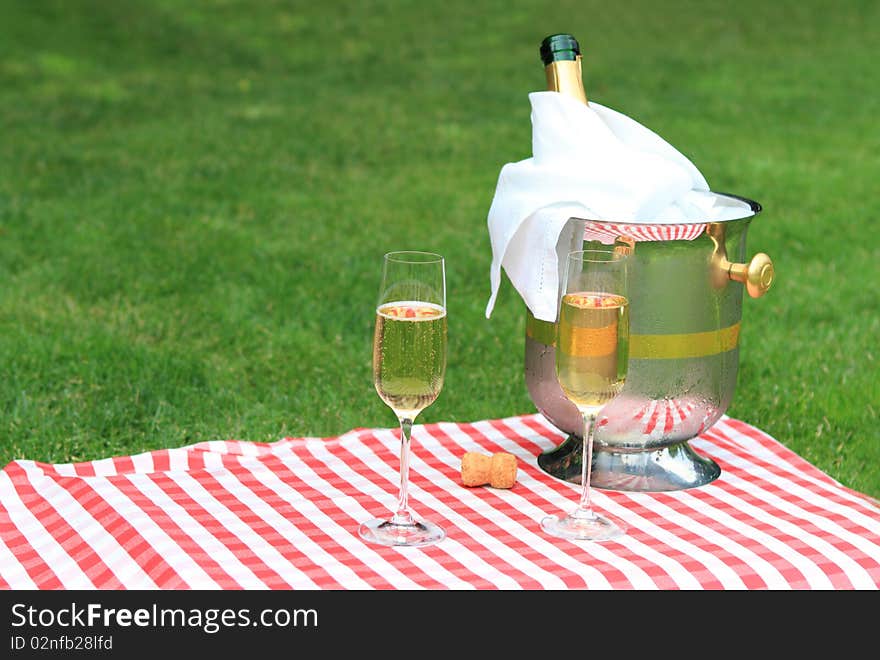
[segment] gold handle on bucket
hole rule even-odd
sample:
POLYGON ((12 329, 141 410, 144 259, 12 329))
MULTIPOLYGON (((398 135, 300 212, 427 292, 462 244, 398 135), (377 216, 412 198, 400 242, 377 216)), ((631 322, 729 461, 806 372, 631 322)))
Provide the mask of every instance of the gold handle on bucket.
POLYGON ((770 288, 775 276, 775 271, 772 261, 766 253, 756 253, 748 263, 735 263, 728 260, 724 240, 724 228, 722 223, 710 223, 706 229, 715 246, 712 258, 712 277, 714 285, 719 288, 723 287, 728 281, 733 280, 744 284, 750 297, 755 298, 763 296, 770 288))
POLYGON ((730 279, 745 284, 748 294, 753 298, 758 298, 767 292, 772 284, 775 272, 772 261, 766 253, 758 253, 747 263, 729 263, 728 274, 730 279))

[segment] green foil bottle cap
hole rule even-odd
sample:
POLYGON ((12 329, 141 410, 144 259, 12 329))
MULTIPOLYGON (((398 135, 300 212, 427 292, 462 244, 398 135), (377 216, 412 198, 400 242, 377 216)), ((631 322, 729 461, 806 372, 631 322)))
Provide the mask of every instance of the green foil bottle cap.
POLYGON ((540 51, 541 58, 545 66, 555 61, 566 60, 575 60, 580 54, 580 49, 577 41, 571 34, 555 34, 547 37, 541 42, 540 51))

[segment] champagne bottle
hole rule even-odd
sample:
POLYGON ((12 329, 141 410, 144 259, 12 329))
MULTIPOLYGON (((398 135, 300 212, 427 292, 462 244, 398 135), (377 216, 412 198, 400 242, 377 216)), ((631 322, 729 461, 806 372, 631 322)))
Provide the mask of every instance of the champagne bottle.
POLYGON ((547 82, 547 89, 565 94, 585 104, 587 99, 583 83, 580 47, 576 39, 571 34, 556 34, 546 37, 542 42, 540 48, 540 55, 545 67, 547 82))
MULTIPOLYGON (((539 52, 545 68, 548 90, 561 93, 586 105, 588 101, 583 84, 581 51, 577 40, 570 34, 561 33, 548 36, 541 43, 539 52)), ((631 238, 620 236, 615 241, 615 250, 631 254, 634 244, 631 238)), ((545 340, 550 331, 549 326, 545 331, 545 340)))
MULTIPOLYGON (((587 99, 583 84, 580 47, 577 41, 572 35, 563 33, 547 36, 540 45, 540 55, 544 64, 548 90, 562 93, 582 103, 587 104, 587 99)), ((536 318, 528 308, 526 308, 526 327, 527 347, 530 342, 536 342, 545 346, 555 346, 556 323, 541 320, 536 318)), ((526 370, 528 381, 530 369, 556 369, 551 361, 541 367, 533 365, 530 359, 531 351, 527 350, 526 370)), ((550 378, 550 382, 555 382, 555 372, 541 376, 537 379, 550 378)), ((559 396, 563 396, 560 391, 559 396)))

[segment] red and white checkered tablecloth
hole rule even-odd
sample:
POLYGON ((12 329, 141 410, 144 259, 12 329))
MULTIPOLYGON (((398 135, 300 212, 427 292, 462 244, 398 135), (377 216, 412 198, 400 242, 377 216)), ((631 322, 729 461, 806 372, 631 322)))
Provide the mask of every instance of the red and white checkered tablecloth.
POLYGON ((880 510, 872 499, 846 488, 760 430, 727 416, 690 444, 720 464, 723 473, 715 482, 699 488, 665 493, 634 493, 594 490, 594 505, 626 520, 630 531, 619 540, 595 544, 554 539, 541 532, 538 521, 546 514, 567 511, 576 501, 580 487, 548 476, 536 464, 538 454, 559 444, 563 436, 539 414, 470 423, 431 423, 414 427, 410 501, 416 513, 444 525, 449 536, 437 545, 420 548, 390 548, 367 545, 357 535, 360 521, 387 514, 397 501, 399 440, 396 429, 358 429, 335 438, 298 438, 269 443, 222 441, 76 464, 50 465, 23 460, 10 462, 0 474, 0 586, 9 589, 559 589, 875 589, 880 585, 880 510), (466 488, 460 484, 460 461, 464 451, 509 451, 519 458, 518 482, 512 489, 466 488))

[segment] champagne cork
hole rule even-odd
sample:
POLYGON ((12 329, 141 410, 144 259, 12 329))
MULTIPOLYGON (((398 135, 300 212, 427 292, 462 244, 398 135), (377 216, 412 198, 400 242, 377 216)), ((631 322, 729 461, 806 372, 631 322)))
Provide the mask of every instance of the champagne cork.
POLYGON ((517 467, 516 457, 510 453, 502 452, 487 455, 476 452, 467 452, 462 456, 461 469, 461 478, 464 485, 470 487, 488 485, 495 488, 511 488, 516 481, 517 467))

